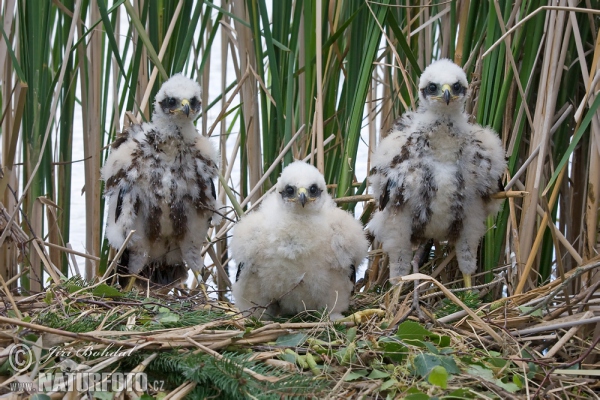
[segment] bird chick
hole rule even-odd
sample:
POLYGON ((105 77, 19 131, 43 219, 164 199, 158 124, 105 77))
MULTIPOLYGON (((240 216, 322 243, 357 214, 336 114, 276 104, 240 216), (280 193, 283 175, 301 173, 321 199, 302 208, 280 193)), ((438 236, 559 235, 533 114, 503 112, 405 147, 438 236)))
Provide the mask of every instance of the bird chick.
POLYGON ((195 130, 194 121, 201 109, 201 89, 198 83, 180 74, 175 74, 162 85, 156 96, 151 122, 131 126, 118 137, 112 145, 110 153, 101 171, 102 178, 105 182, 105 195, 108 199, 108 215, 106 235, 110 245, 117 249, 121 247, 130 231, 135 230, 120 261, 133 274, 144 272, 159 283, 168 284, 187 276, 186 266, 197 272, 204 266, 201 251, 211 218, 216 225, 220 219, 213 180, 217 175, 217 154, 210 141, 195 130), (154 269, 164 270, 158 275, 152 273, 154 269))
POLYGON ((253 310, 253 316, 263 316, 294 315, 305 310, 316 310, 326 308, 332 319, 339 319, 348 308, 356 277, 355 269, 366 256, 368 244, 360 223, 349 214, 337 207, 327 192, 324 178, 316 168, 301 161, 297 161, 285 167, 276 185, 276 191, 266 197, 258 210, 245 215, 235 228, 231 242, 232 257, 239 265, 232 291, 239 310, 253 310))
POLYGON ((471 276, 476 269, 478 243, 486 230, 485 219, 490 214, 498 211, 499 201, 492 199, 492 195, 502 189, 498 186, 506 166, 502 144, 497 134, 490 128, 470 123, 464 110, 468 84, 465 72, 450 60, 441 59, 428 66, 419 79, 419 105, 416 112, 406 112, 395 124, 388 136, 382 140, 373 157, 369 180, 379 207, 368 227, 389 256, 391 278, 406 275, 410 270, 412 255, 412 245, 418 245, 429 239, 447 241, 455 246, 458 263, 467 287, 471 286, 471 276))

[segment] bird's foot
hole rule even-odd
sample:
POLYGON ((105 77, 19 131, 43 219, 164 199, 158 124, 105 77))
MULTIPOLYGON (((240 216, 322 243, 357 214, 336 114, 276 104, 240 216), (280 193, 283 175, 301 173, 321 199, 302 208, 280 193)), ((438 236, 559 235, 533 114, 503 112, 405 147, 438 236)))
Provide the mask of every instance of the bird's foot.
MULTIPOLYGON (((340 323, 345 322, 353 322, 359 324, 365 322, 375 315, 381 318, 385 316, 385 311, 380 309, 368 309, 364 310, 358 311, 346 317, 335 320, 340 323)), ((334 318, 333 316, 337 313, 331 313, 331 319, 333 322, 334 318)))

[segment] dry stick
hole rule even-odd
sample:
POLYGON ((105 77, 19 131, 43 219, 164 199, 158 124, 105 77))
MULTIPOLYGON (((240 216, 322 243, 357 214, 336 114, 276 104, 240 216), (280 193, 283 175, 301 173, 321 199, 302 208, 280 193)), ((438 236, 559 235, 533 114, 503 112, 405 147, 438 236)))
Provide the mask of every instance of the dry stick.
POLYGON ((215 121, 209 130, 206 136, 210 137, 217 126, 221 122, 225 115, 228 107, 233 101, 237 95, 241 90, 243 85, 250 75, 250 71, 248 69, 240 79, 236 87, 230 96, 224 107, 221 110, 215 121))
MULTIPOLYGON (((517 86, 522 99, 526 99, 526 95, 521 83, 519 76, 519 71, 516 64, 512 53, 509 39, 506 36, 505 41, 506 50, 505 54, 508 56, 517 86)), ((502 33, 506 33, 506 29, 500 8, 498 2, 493 2, 498 20, 498 23, 501 29, 502 33)), ((533 119, 530 111, 525 101, 525 109, 526 115, 530 124, 533 125, 533 119)))
POLYGON ((357 195, 344 197, 336 198, 335 197, 334 202, 337 204, 342 204, 359 202, 364 201, 369 201, 373 199, 372 195, 357 195))
POLYGON ((515 332, 511 332, 511 334, 523 336, 561 329, 572 328, 570 327, 589 324, 594 324, 600 322, 600 315, 592 318, 586 319, 582 319, 573 321, 561 322, 553 324, 547 324, 542 326, 538 326, 531 328, 522 329, 515 332))
MULTIPOLYGON (((459 34, 457 40, 455 52, 455 56, 454 61, 457 65, 462 66, 463 64, 462 62, 464 50, 464 45, 466 34, 466 29, 459 29, 459 34)), ((462 0, 461 5, 459 16, 459 27, 466 27, 468 23, 468 12, 470 4, 470 0, 462 0)))
POLYGON ((230 288, 232 287, 232 283, 228 275, 218 257, 213 247, 214 246, 208 246, 207 251, 212 260, 216 267, 218 272, 221 276, 221 279, 223 279, 225 284, 230 288))
MULTIPOLYGON (((575 334, 582 326, 578 325, 572 327, 544 356, 544 358, 552 358, 575 334)), ((593 312, 587 311, 579 320, 584 320, 589 319, 593 316, 593 312)))
POLYGON ((398 279, 402 281, 421 280, 430 281, 436 285, 449 299, 457 305, 464 309, 474 320, 478 322, 483 329, 498 343, 502 343, 503 341, 496 331, 495 331, 484 321, 474 312, 468 307, 457 297, 442 284, 438 281, 424 274, 419 273, 417 274, 413 274, 400 277, 398 279))
POLYGON ((39 255, 43 265, 56 284, 60 283, 61 281, 59 274, 62 276, 62 274, 48 259, 46 254, 43 250, 39 244, 37 239, 33 239, 31 243, 36 251, 39 255))
MULTIPOLYGON (((591 95, 594 94, 594 89, 597 85, 597 84, 600 79, 600 73, 596 72, 593 80, 590 85, 586 89, 586 94, 582 100, 575 113, 575 121, 580 119, 586 104, 591 105, 592 101, 591 95)), ((600 42, 600 39, 598 39, 597 47, 600 42)))
POLYGON ((84 258, 88 258, 95 261, 100 261, 100 257, 99 257, 89 254, 76 251, 71 248, 65 247, 48 242, 42 241, 42 243, 48 247, 58 249, 66 253, 68 253, 76 255, 84 258))
MULTIPOLYGON (((509 190, 516 182, 526 170, 529 165, 535 158, 539 153, 540 147, 540 143, 536 148, 530 155, 527 160, 523 163, 519 169, 512 178, 505 186, 505 190, 509 190)), ((559 118, 554 124, 550 131, 550 135, 554 134, 556 131, 565 120, 573 109, 573 107, 570 103, 569 105, 559 118)))
MULTIPOLYGON (((159 61, 163 62, 162 61, 167 49, 178 18, 184 3, 184 1, 180 0, 175 10, 170 24, 163 40, 161 49, 160 50, 158 56, 159 61)), ((139 107, 138 116, 137 114, 136 120, 141 123, 142 112, 145 108, 148 102, 153 86, 158 74, 158 67, 154 66, 145 92, 139 107)))
POLYGON ((552 292, 546 296, 535 306, 530 310, 528 310, 527 314, 530 314, 539 309, 544 307, 559 293, 564 290, 565 285, 566 286, 575 279, 585 273, 599 267, 600 266, 600 262, 593 262, 584 266, 578 267, 575 270, 569 271, 567 279, 559 279, 555 281, 560 282, 559 286, 552 290, 552 292))
MULTIPOLYGON (((546 226, 550 218, 549 213, 545 213, 533 245, 528 258, 522 275, 515 291, 515 295, 521 294, 531 271, 535 259, 546 229, 546 226)), ((558 196, 560 185, 567 169, 563 168, 558 177, 548 205, 550 211, 554 206, 555 202, 558 196)))
MULTIPOLYGON (((561 365, 553 366, 549 372, 545 375, 544 379, 538 388, 536 392, 532 398, 539 398, 538 394, 542 387, 544 387, 546 382, 551 374, 556 370, 560 368, 568 368, 576 364, 581 362, 594 350, 596 346, 600 341, 600 336, 598 336, 591 345, 581 356, 574 360, 568 363, 561 365)), ((600 320, 600 317, 597 318, 600 320)))
POLYGON ((126 248, 128 243, 130 240, 132 236, 136 231, 135 230, 131 230, 125 239, 119 250, 113 259, 111 263, 104 274, 101 280, 106 280, 110 275, 111 271, 116 267, 117 259, 118 261, 121 257, 126 248))
MULTIPOLYGON (((224 356, 217 352, 203 345, 188 337, 186 340, 199 348, 203 352, 212 356, 219 360, 223 359, 224 356)), ((270 376, 266 376, 258 373, 248 368, 242 367, 243 371, 247 373, 254 378, 260 381, 276 382, 280 380, 280 378, 270 376)), ((236 366, 240 367, 240 366, 232 362, 236 366)))
MULTIPOLYGON (((370 2, 366 2, 367 7, 368 7, 370 12, 373 16, 375 21, 379 27, 382 33, 389 45, 388 48, 392 50, 395 59, 398 64, 398 68, 402 75, 404 81, 407 87, 411 87, 411 81, 408 76, 400 57, 396 49, 396 45, 391 41, 387 34, 385 29, 381 25, 378 20, 369 3, 370 2)), ((412 110, 416 109, 416 105, 414 96, 412 90, 409 90, 408 93, 412 110)), ((404 102, 401 95, 400 99, 405 107, 408 108, 404 102)), ((409 28, 412 24, 408 24, 409 28)))
MULTIPOLYGON (((237 153, 239 149, 241 141, 241 135, 237 134, 236 141, 231 151, 230 157, 228 161, 227 167, 223 176, 224 181, 226 182, 230 180, 237 153)), ((226 203, 225 202, 226 195, 225 191, 221 191, 219 199, 222 204, 226 203)))
POLYGON ((482 58, 484 58, 492 52, 494 48, 498 46, 504 39, 514 31, 521 25, 527 21, 535 16, 538 12, 549 10, 566 11, 588 13, 598 15, 600 15, 600 10, 587 9, 583 8, 574 7, 552 6, 543 6, 538 8, 530 14, 521 20, 514 26, 505 33, 491 46, 483 53, 482 58))
POLYGON ((194 390, 197 385, 197 382, 185 382, 178 387, 173 391, 168 394, 168 395, 164 397, 164 400, 178 400, 183 398, 192 391, 194 390))
POLYGON ((2 276, 1 274, 0 277, 0 284, 1 284, 6 296, 9 300, 14 311, 17 317, 17 318, 22 319, 22 315, 18 308, 10 291, 7 285, 2 276))
MULTIPOLYGON (((572 245, 566 238, 563 233, 559 231, 557 227, 549 220, 548 225, 552 230, 559 240, 562 245, 566 248, 569 253, 574 259, 579 266, 584 262, 582 258, 572 245)), ((545 210, 538 204, 537 207, 537 214, 543 218, 545 214, 545 210)), ((520 188, 524 188, 524 185, 518 180, 514 183, 520 188)))
MULTIPOLYGON (((10 324, 24 327, 36 331, 51 333, 75 339, 104 344, 111 344, 121 346, 134 347, 138 344, 124 341, 112 340, 94 336, 93 334, 87 333, 76 333, 53 328, 31 323, 16 319, 4 317, 0 316, 0 323, 10 324)), ((123 332, 114 331, 114 335, 122 335, 123 332)))
POLYGON ((264 174, 244 200, 240 205, 243 208, 250 200, 257 191, 261 188, 263 183, 268 179, 270 174, 277 168, 279 163, 291 147, 295 141, 305 129, 305 125, 302 125, 286 145, 275 160, 273 162, 269 168, 264 174))
MULTIPOLYGON (((11 213, 10 217, 6 224, 4 231, 0 237, 0 248, 4 243, 6 237, 10 231, 11 225, 14 221, 15 216, 19 210, 22 203, 23 202, 30 187, 36 177, 37 172, 40 166, 44 155, 44 151, 41 151, 37 162, 30 174, 30 178, 23 190, 23 194, 19 199, 15 206, 15 210, 11 213)), ((65 48, 65 54, 69 54, 72 48, 74 32, 78 22, 81 9, 82 2, 81 0, 76 2, 69 34, 65 48)), ((50 118, 44 136, 40 149, 45 149, 54 122, 53 118, 50 118)), ((58 100, 61 93, 61 90, 56 90, 53 97, 51 106, 50 115, 54 117, 58 104, 58 100)), ((69 63, 65 62, 61 67, 58 79, 56 83, 56 87, 62 87, 66 70, 69 63)))

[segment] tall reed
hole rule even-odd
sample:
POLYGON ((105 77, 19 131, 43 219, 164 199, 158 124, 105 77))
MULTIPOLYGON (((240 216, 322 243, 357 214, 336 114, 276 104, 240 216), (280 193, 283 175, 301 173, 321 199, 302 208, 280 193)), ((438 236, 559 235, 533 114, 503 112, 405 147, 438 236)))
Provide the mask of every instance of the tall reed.
MULTIPOLYGON (((283 167, 295 159, 306 159, 322 168, 336 198, 369 192, 363 177, 368 173, 369 160, 357 159, 362 137, 372 152, 397 116, 416 107, 418 76, 430 61, 447 56, 463 66, 471 82, 468 111, 476 122, 495 128, 505 145, 509 166, 504 183, 529 193, 524 199, 508 198, 499 214, 488 221, 489 230, 481 244, 480 263, 488 278, 497 267, 508 265, 514 272, 508 287, 509 293, 526 291, 596 256, 598 248, 599 166, 598 75, 600 7, 599 0, 546 2, 540 0, 483 2, 466 0, 446 1, 411 0, 404 2, 348 0, 303 0, 293 1, 239 0, 214 2, 129 0, 84 2, 77 0, 28 2, 10 0, 2 3, 3 39, 0 44, 2 109, 2 181, 0 198, 9 213, 32 236, 51 245, 29 250, 29 257, 18 260, 16 250, 2 237, 3 276, 7 280, 20 268, 33 267, 20 283, 24 289, 41 290, 44 273, 52 263, 65 275, 75 273, 68 265, 71 176, 73 168, 85 168, 86 228, 86 276, 93 276, 105 270, 110 253, 103 237, 103 201, 99 170, 108 153, 107 146, 129 122, 149 120, 154 96, 167 77, 180 71, 199 80, 203 87, 203 116, 197 123, 201 134, 221 135, 221 178, 218 196, 232 205, 227 214, 233 221, 257 205, 264 194, 271 189, 283 167), (210 93, 208 84, 219 72, 222 93, 210 93), (73 149, 73 136, 83 134, 84 148, 73 149), (75 108, 82 107, 82 124, 74 122, 75 108), (214 123, 205 118, 212 109, 218 116, 214 123), (83 154, 83 160, 73 160, 73 154, 83 154)), ((217 276, 223 291, 226 280, 220 267, 229 263, 226 242, 220 241, 218 246, 205 248, 213 262, 206 272, 217 276)), ((228 234, 233 225, 227 221, 211 232, 214 243, 228 234)), ((444 275, 451 280, 457 269, 447 268, 444 275)), ((577 285, 588 285, 596 277, 586 277, 577 285)), ((355 202, 343 206, 354 211, 355 202)))

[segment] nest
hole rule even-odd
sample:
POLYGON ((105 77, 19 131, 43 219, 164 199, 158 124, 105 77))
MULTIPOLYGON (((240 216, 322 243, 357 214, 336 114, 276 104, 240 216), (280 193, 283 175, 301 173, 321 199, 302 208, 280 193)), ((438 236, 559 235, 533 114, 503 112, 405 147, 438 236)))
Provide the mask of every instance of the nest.
POLYGON ((570 298, 561 297, 564 289, 574 280, 597 269, 600 261, 596 260, 570 272, 566 276, 527 293, 488 303, 484 302, 475 291, 454 293, 433 279, 421 274, 408 276, 395 286, 355 294, 350 316, 332 323, 325 311, 307 312, 290 319, 263 321, 247 318, 228 302, 207 299, 205 292, 179 289, 162 295, 154 291, 135 291, 124 293, 104 283, 89 284, 75 278, 52 285, 46 292, 28 296, 18 296, 4 290, 2 316, 2 358, 4 375, 0 390, 24 397, 43 387, 51 398, 77 397, 94 394, 89 388, 48 384, 48 377, 99 374, 136 374, 145 378, 145 385, 118 388, 104 385, 114 398, 138 398, 145 394, 157 398, 326 398, 382 398, 432 396, 507 398, 543 397, 548 398, 594 397, 599 394, 598 372, 598 285, 592 286, 570 298), (422 290, 421 308, 425 319, 420 321, 410 312, 413 286, 411 280, 420 279, 422 290))

